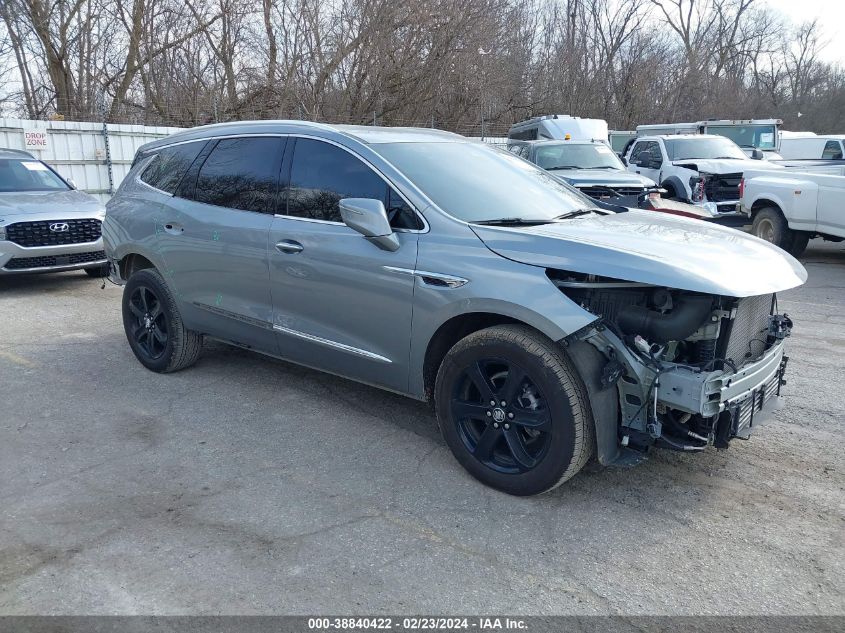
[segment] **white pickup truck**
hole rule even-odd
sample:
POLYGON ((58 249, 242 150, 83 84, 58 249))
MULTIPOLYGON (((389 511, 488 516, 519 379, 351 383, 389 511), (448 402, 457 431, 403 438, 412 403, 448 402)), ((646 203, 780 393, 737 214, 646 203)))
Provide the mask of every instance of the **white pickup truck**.
POLYGON ((845 167, 833 167, 793 168, 775 171, 768 169, 746 170, 740 188, 741 209, 751 220, 753 234, 775 244, 795 256, 801 255, 811 237, 819 237, 833 241, 842 241, 845 237, 845 167))

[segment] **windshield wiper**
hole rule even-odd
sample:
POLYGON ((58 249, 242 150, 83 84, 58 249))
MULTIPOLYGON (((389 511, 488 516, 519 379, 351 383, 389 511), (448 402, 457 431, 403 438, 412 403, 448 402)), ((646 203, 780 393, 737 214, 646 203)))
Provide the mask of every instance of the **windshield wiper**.
POLYGON ((547 168, 546 169, 547 171, 558 170, 569 170, 580 169, 582 168, 576 165, 557 165, 559 166, 555 166, 547 168))
POLYGON ((599 213, 599 211, 595 209, 589 209, 585 208, 571 211, 563 214, 554 218, 556 220, 560 220, 569 219, 581 216, 595 213, 599 213))
POLYGON ((618 169, 620 168, 612 166, 605 165, 601 166, 598 166, 586 168, 584 169, 599 169, 616 170, 620 170, 618 169))
POLYGON ((515 217, 509 218, 501 218, 485 220, 473 221, 473 224, 497 226, 530 226, 551 223, 553 219, 530 219, 515 217))

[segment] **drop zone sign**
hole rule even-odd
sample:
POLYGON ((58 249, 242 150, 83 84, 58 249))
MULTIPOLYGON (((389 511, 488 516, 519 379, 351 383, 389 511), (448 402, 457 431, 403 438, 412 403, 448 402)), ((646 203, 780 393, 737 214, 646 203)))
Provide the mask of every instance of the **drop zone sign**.
POLYGON ((42 129, 24 129, 24 135, 25 143, 24 150, 31 150, 42 151, 48 149, 49 137, 47 131, 42 129))

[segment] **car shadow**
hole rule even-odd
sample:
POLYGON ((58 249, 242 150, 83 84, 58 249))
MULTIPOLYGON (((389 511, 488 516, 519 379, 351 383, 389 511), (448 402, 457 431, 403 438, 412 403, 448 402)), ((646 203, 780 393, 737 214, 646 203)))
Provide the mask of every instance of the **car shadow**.
POLYGON ((90 277, 82 270, 58 273, 18 274, 0 275, 0 293, 13 292, 27 293, 61 291, 66 290, 70 287, 101 287, 104 280, 90 277))

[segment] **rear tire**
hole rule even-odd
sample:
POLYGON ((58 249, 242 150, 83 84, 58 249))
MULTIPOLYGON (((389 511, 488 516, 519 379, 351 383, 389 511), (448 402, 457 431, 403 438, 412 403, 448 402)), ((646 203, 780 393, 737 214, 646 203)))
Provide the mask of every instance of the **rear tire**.
POLYGON ((174 298, 161 275, 154 269, 141 269, 132 274, 125 287, 122 302, 124 329, 131 348, 136 357, 146 368, 159 373, 169 373, 189 367, 196 362, 201 352, 203 341, 202 335, 184 327, 181 316, 174 298))
POLYGON ((787 221, 780 209, 773 207, 764 207, 755 213, 752 225, 752 234, 759 238, 769 242, 788 252, 794 256, 800 255, 806 247, 809 239, 809 234, 789 229, 787 221))
POLYGON ((435 408, 443 437, 458 461, 472 475, 484 484, 513 495, 526 496, 548 491, 574 476, 587 462, 594 452, 594 426, 583 381, 564 351, 552 341, 529 327, 518 325, 505 325, 484 329, 469 335, 460 341, 448 352, 439 369, 435 385, 435 408))
POLYGON ((794 231, 794 239, 788 250, 788 252, 796 258, 801 256, 806 249, 810 238, 810 233, 799 231, 794 231))

